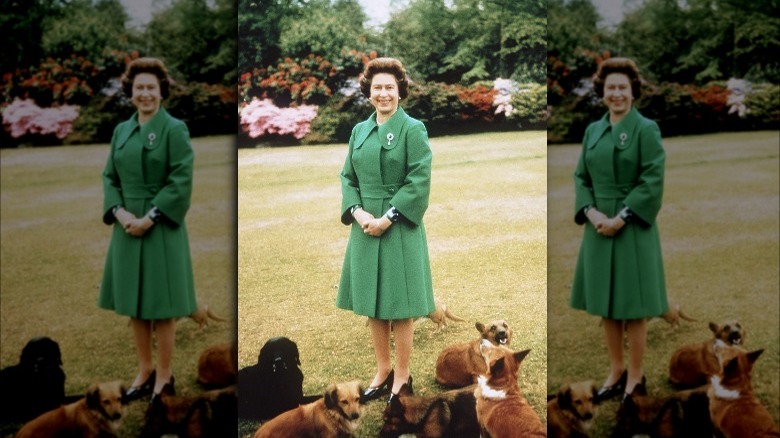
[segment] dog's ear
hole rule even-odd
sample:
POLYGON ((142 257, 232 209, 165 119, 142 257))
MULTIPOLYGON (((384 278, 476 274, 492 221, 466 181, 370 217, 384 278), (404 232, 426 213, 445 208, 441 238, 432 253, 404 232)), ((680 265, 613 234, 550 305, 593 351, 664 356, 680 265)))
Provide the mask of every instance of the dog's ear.
POLYGON ((125 405, 126 405, 130 402, 127 399, 126 389, 124 385, 120 385, 120 404, 125 405))
POLYGON ((713 334, 717 334, 719 327, 718 325, 712 322, 709 322, 708 326, 709 328, 713 333, 713 334))
POLYGON ((332 409, 338 405, 338 389, 335 384, 330 384, 327 388, 324 394, 324 398, 325 404, 328 409, 332 409))
POLYGON ((513 353, 513 355, 518 364, 521 363, 524 358, 529 354, 531 350, 527 349, 522 351, 513 353))
POLYGON ((755 351, 747 353, 747 357, 750 364, 753 364, 759 357, 762 353, 763 353, 764 349, 760 349, 755 351))
POLYGON ((723 376, 732 376, 739 371, 739 357, 735 356, 727 361, 723 366, 723 376))
POLYGON ((87 407, 91 409, 96 409, 101 406, 100 397, 100 391, 99 387, 95 384, 91 384, 88 389, 85 397, 86 401, 87 407))
MULTIPOLYGON (((413 395, 411 389, 410 389, 408 384, 404 383, 400 389, 398 393, 398 396, 409 396, 413 395)), ((393 397, 394 400, 398 397, 393 397)))
POLYGON ((571 408, 571 389, 568 384, 561 388, 558 394, 558 405, 563 409, 567 409, 571 408))
POLYGON ((485 332, 486 330, 486 328, 483 323, 479 322, 476 322, 475 326, 476 328, 480 333, 481 334, 485 332))
POLYGON ((504 369, 505 365, 505 358, 506 357, 502 356, 489 364, 491 365, 489 366, 491 375, 499 373, 504 369))
POLYGON ((593 403, 594 404, 598 405, 600 402, 599 398, 597 397, 598 393, 598 388, 595 384, 591 384, 592 399, 593 403))

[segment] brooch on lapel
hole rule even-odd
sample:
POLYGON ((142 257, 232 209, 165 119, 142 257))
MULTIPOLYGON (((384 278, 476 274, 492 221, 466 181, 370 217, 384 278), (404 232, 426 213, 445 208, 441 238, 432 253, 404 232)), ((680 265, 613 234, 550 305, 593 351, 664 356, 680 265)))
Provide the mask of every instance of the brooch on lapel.
POLYGON ((386 137, 388 142, 387 145, 390 146, 392 141, 394 138, 394 134, 390 133, 388 133, 386 137))
POLYGON ((621 133, 619 137, 621 142, 621 146, 624 146, 627 139, 628 138, 627 133, 623 132, 624 133, 621 133))
POLYGON ((149 133, 148 136, 149 146, 152 146, 154 141, 156 138, 156 137, 155 133, 149 133))

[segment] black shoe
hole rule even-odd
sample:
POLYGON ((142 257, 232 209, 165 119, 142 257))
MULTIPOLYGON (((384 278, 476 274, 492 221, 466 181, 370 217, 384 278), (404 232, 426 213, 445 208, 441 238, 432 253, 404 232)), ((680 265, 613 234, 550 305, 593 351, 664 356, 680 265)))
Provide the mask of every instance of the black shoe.
POLYGON ((594 403, 599 403, 616 397, 623 393, 624 393, 627 376, 627 371, 624 371, 621 375, 617 382, 610 386, 603 386, 598 390, 596 395, 594 398, 594 403))
MULTIPOLYGON (((411 374, 406 385, 408 387, 409 393, 413 395, 413 380, 411 374)), ((398 397, 398 394, 392 392, 392 390, 391 389, 390 395, 388 399, 387 404, 390 404, 394 398, 398 397)))
POLYGON ((146 381, 140 386, 134 386, 129 388, 126 392, 125 397, 125 401, 128 402, 136 400, 152 394, 155 382, 155 378, 156 374, 154 369, 150 374, 146 381))
POLYGON ((361 396, 360 402, 363 403, 377 399, 381 397, 391 390, 393 381, 394 372, 392 369, 384 381, 379 386, 373 387, 369 387, 365 390, 361 396))
POLYGON ((175 380, 173 376, 171 376, 170 381, 164 385, 160 393, 152 393, 149 403, 151 406, 155 401, 155 400, 159 398, 162 393, 169 395, 175 395, 175 380))
POLYGON ((646 379, 643 374, 641 381, 635 385, 631 393, 624 392, 623 397, 621 404, 625 402, 626 399, 633 395, 640 395, 647 396, 646 383, 646 379))

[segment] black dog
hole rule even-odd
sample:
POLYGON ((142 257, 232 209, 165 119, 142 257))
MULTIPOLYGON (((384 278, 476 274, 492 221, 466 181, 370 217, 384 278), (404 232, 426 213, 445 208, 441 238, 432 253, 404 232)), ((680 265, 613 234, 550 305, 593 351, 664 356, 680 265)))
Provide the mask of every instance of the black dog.
POLYGON ((29 341, 22 350, 19 364, 0 369, 0 418, 5 422, 15 422, 24 423, 38 416, 43 413, 58 407, 66 401, 64 390, 65 374, 61 367, 61 353, 58 343, 47 337, 38 337, 29 341))
POLYGON ((238 373, 238 414, 239 418, 251 420, 263 420, 273 418, 281 413, 318 399, 320 396, 304 397, 302 388, 303 374, 299 367, 300 363, 299 353, 296 343, 285 337, 277 337, 268 340, 260 350, 257 364, 241 369, 238 373))

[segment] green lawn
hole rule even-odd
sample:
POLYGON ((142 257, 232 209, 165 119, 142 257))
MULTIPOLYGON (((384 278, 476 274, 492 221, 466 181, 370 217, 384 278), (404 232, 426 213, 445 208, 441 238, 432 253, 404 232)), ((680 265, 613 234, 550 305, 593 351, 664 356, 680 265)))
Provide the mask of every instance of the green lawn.
MULTIPOLYGON (((109 149, 107 145, 0 150, 2 195, 0 218, 2 249, 0 261, 0 346, 0 367, 17 364, 22 347, 31 337, 48 336, 59 342, 63 357, 67 394, 82 394, 92 382, 120 380, 129 385, 138 371, 131 331, 125 318, 97 307, 97 295, 111 229, 102 223, 102 172, 109 149)), ((199 354, 205 347, 232 339, 235 335, 235 149, 233 136, 193 138, 196 160, 192 205, 187 218, 198 298, 219 315, 228 318, 228 322, 213 322, 201 333, 190 320, 180 321, 173 365, 177 390, 181 395, 201 392, 195 381, 199 354)), ((146 403, 138 401, 131 404, 121 437, 138 436, 146 403)), ((0 436, 8 436, 18 425, 0 425, 0 436)))
MULTIPOLYGON (((664 395, 673 392, 668 380, 668 364, 673 351, 680 346, 706 340, 711 334, 706 323, 737 319, 747 328, 746 349, 766 349, 753 368, 753 385, 758 396, 778 422, 780 418, 780 391, 777 377, 780 373, 780 283, 778 234, 780 230, 778 132, 751 132, 668 138, 664 142, 667 153, 664 205, 658 218, 664 256, 668 295, 699 322, 682 322, 680 329, 674 330, 657 318, 650 323, 645 369, 650 395, 664 395)), ((548 390, 554 393, 563 383, 593 379, 599 386, 609 371, 603 334, 597 318, 571 309, 567 302, 582 231, 573 221, 573 172, 580 150, 580 145, 550 147, 548 164, 548 280, 549 363, 548 390)), ((594 437, 608 437, 614 424, 616 401, 602 405, 593 433, 594 437)))
MULTIPOLYGON (((545 132, 520 132, 432 138, 433 157, 432 190, 426 220, 435 294, 468 323, 453 323, 441 333, 431 336, 434 326, 429 320, 419 322, 415 333, 412 369, 416 394, 431 394, 442 391, 434 381, 435 360, 444 346, 477 338, 474 322, 505 318, 514 330, 513 350, 533 349, 521 366, 520 385, 530 402, 545 419, 547 354, 546 281, 546 178, 547 174, 545 132)), ((345 145, 239 150, 238 167, 239 191, 238 240, 239 367, 255 364, 259 350, 268 337, 287 336, 299 345, 304 376, 304 394, 320 394, 329 383, 357 379, 367 386, 376 369, 365 319, 335 307, 335 297, 349 229, 340 223, 340 172, 347 149, 345 145)), ((375 437, 381 425, 382 401, 368 403, 358 437, 375 437)), ((259 424, 240 424, 240 437, 251 435, 259 424)))

